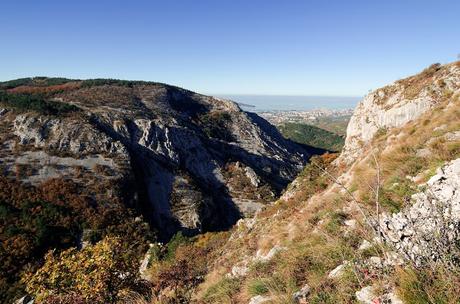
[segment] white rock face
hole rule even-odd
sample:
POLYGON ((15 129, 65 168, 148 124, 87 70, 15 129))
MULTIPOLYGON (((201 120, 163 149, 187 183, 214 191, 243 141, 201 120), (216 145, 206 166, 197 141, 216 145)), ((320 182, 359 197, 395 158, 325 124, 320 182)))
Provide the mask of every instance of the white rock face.
POLYGON ((77 106, 82 111, 68 115, 49 115, 30 112, 17 112, 2 108, 0 114, 0 128, 7 131, 1 137, 7 139, 0 143, 0 168, 13 178, 19 175, 23 182, 36 184, 51 178, 63 178, 84 183, 96 179, 111 183, 117 178, 129 194, 127 199, 142 210, 146 219, 150 220, 167 238, 181 228, 191 233, 214 229, 224 229, 230 227, 242 216, 251 215, 264 206, 265 198, 270 194, 275 197, 296 175, 307 161, 312 152, 283 138, 275 128, 255 114, 242 111, 235 102, 202 95, 162 84, 151 84, 132 87, 108 86, 97 86, 90 89, 78 89, 60 94, 59 101, 77 106), (241 163, 241 174, 249 181, 240 188, 233 186, 231 180, 238 186, 238 179, 232 176, 229 169, 231 163, 241 163), (15 168, 24 168, 25 174, 15 168))
POLYGON ((267 296, 258 295, 251 298, 248 304, 259 304, 266 303, 272 300, 272 298, 267 296))
POLYGON ((375 302, 374 300, 377 298, 375 294, 372 286, 367 286, 363 288, 355 293, 357 301, 360 303, 365 304, 374 304, 375 302))
POLYGON ((425 75, 424 72, 411 78, 396 82, 386 87, 375 90, 366 96, 357 106, 347 128, 347 135, 344 148, 337 162, 341 161, 349 164, 353 162, 360 153, 362 149, 375 135, 378 131, 402 126, 412 120, 417 118, 430 109, 437 103, 441 101, 445 92, 460 92, 460 68, 455 64, 450 64, 445 66, 433 67, 434 73, 425 75), (412 82, 424 82, 424 77, 430 79, 428 85, 421 86, 420 91, 412 92, 417 85, 412 82))
POLYGON ((307 304, 307 298, 310 293, 311 289, 309 285, 307 284, 305 284, 301 289, 293 294, 293 299, 294 303, 303 304, 307 304))
POLYGON ((32 304, 36 301, 33 298, 27 295, 25 296, 24 296, 16 301, 15 304, 32 304))
POLYGON ((450 162, 437 170, 436 174, 427 182, 425 190, 412 196, 413 205, 398 213, 383 216, 380 222, 380 226, 384 235, 385 240, 394 246, 399 252, 419 265, 428 260, 435 260, 442 258, 442 254, 448 252, 450 247, 460 240, 460 236, 458 228, 460 227, 460 158, 450 162))
POLYGON ((363 251, 369 249, 373 247, 372 243, 366 240, 363 240, 358 249, 358 250, 363 251))
POLYGON ((355 293, 356 298, 359 303, 364 304, 374 304, 378 303, 395 304, 404 304, 404 303, 395 293, 391 291, 384 294, 380 296, 376 295, 375 290, 373 286, 366 286, 360 290, 355 293))
POLYGON ((347 268, 348 267, 350 266, 350 262, 349 261, 345 261, 340 265, 339 265, 331 271, 329 272, 328 277, 328 278, 332 279, 339 278, 344 274, 347 268))
POLYGON ((149 244, 149 250, 145 253, 144 258, 143 258, 139 267, 139 273, 141 278, 145 280, 149 280, 150 278, 148 271, 147 271, 150 265, 149 264, 152 258, 152 248, 156 245, 152 244, 149 244))
POLYGON ((444 138, 448 141, 459 141, 460 139, 460 131, 453 131, 455 132, 450 132, 444 135, 444 138))
POLYGON ((248 167, 245 167, 244 170, 245 170, 245 174, 249 179, 250 180, 252 185, 256 187, 258 187, 260 183, 260 179, 252 168, 248 167))
POLYGON ((246 275, 249 270, 249 266, 248 268, 247 263, 243 262, 238 265, 233 266, 229 275, 229 277, 234 277, 234 278, 247 276, 246 275))
MULTIPOLYGON (((231 271, 226 275, 229 277, 245 277, 249 270, 249 266, 254 263, 261 262, 267 262, 271 260, 277 254, 282 251, 286 250, 288 248, 277 245, 275 245, 265 254, 263 254, 262 250, 258 250, 255 256, 251 257, 247 257, 237 264, 232 267, 231 271)), ((245 223, 240 220, 237 225, 243 225, 240 223, 245 223)), ((251 225, 255 224, 253 221, 251 225)))
POLYGON ((271 248, 267 254, 263 254, 261 250, 259 250, 256 252, 256 256, 254 259, 254 260, 259 261, 266 262, 270 260, 278 253, 287 249, 287 248, 277 245, 275 245, 275 246, 271 248))

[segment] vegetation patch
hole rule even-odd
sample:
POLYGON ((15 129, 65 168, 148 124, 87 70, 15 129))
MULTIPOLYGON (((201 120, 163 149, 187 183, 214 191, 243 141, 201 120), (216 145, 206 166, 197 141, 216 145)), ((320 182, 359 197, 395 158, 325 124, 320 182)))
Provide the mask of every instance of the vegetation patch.
POLYGON ((344 138, 336 134, 318 127, 306 124, 294 123, 286 123, 278 127, 283 136, 296 142, 318 148, 325 149, 331 151, 339 151, 343 148, 344 142, 344 138))
POLYGON ((416 269, 409 267, 397 271, 397 276, 398 292, 404 302, 408 304, 422 304, 443 303, 447 304, 460 302, 460 295, 458 292, 458 286, 460 286, 460 274, 457 269, 453 271, 453 269, 446 271, 446 268, 434 267, 426 269, 416 269))
POLYGON ((27 273, 22 280, 27 286, 27 291, 36 296, 35 301, 39 303, 115 303, 120 303, 124 297, 130 293, 136 293, 140 296, 150 297, 149 283, 140 279, 138 275, 138 264, 136 259, 132 259, 126 251, 120 239, 115 237, 106 237, 95 245, 91 245, 79 250, 73 248, 63 251, 56 256, 52 251, 46 255, 44 265, 35 272, 27 273))
POLYGON ((79 111, 79 108, 73 105, 68 104, 60 102, 48 100, 42 95, 38 94, 16 94, 8 93, 4 91, 0 91, 0 104, 1 104, 19 111, 34 111, 42 114, 49 115, 62 115, 70 113, 79 111))
POLYGON ((108 85, 113 86, 120 86, 129 87, 131 88, 138 85, 146 85, 159 84, 155 82, 143 81, 133 81, 129 80, 111 79, 104 79, 100 78, 102 79, 93 79, 83 80, 81 84, 83 88, 98 86, 104 86, 108 85))
MULTIPOLYGON (((209 233, 192 238, 184 237, 181 233, 177 233, 168 244, 160 248, 157 260, 153 262, 149 269, 149 271, 153 285, 153 295, 155 299, 161 303, 190 303, 193 296, 198 285, 204 281, 204 276, 207 274, 210 260, 216 257, 216 249, 223 245, 227 238, 227 233, 209 233)), ((228 282, 219 287, 215 287, 215 291, 224 296, 227 292, 223 290, 228 282)), ((213 297, 210 292, 207 297, 211 301, 213 297)))
POLYGON ((27 186, 0 176, 0 258, 2 262, 0 266, 0 302, 7 303, 23 295, 25 286, 20 280, 21 272, 27 269, 32 273, 41 266, 42 259, 49 249, 59 252, 68 248, 79 246, 80 239, 84 231, 92 231, 86 240, 98 241, 109 235, 119 236, 123 242, 123 248, 135 261, 146 249, 146 244, 153 236, 146 224, 134 222, 134 212, 124 207, 123 203, 116 200, 109 202, 97 202, 79 192, 77 186, 69 181, 57 180, 52 180, 37 187, 27 186))
POLYGON ((39 77, 35 77, 33 78, 23 78, 2 82, 0 82, 0 89, 4 89, 4 90, 17 88, 23 86, 36 87, 57 86, 69 83, 75 81, 70 79, 64 78, 59 78, 39 77))
POLYGON ((219 111, 213 111, 215 112, 210 112, 200 115, 198 119, 200 125, 201 125, 202 129, 206 136, 211 138, 215 138, 226 141, 233 141, 234 137, 230 129, 232 122, 232 118, 230 114, 225 112, 219 111))
POLYGON ((232 298, 239 291, 240 283, 239 278, 234 278, 224 277, 216 283, 207 289, 204 295, 203 299, 205 303, 213 303, 220 304, 222 303, 229 304, 233 303, 232 298))

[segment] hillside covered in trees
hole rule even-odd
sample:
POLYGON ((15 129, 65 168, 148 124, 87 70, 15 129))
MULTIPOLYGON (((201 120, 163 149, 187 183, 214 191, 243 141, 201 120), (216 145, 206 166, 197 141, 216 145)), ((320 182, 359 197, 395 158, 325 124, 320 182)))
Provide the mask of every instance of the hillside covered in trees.
POLYGON ((292 140, 299 143, 323 149, 330 151, 340 151, 344 144, 344 138, 336 134, 321 128, 311 125, 300 123, 285 123, 277 127, 283 135, 283 136, 292 140))

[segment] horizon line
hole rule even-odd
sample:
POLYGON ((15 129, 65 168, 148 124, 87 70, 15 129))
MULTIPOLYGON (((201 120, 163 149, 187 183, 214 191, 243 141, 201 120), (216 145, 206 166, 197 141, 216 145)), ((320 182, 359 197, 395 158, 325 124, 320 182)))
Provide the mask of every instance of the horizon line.
POLYGON ((326 95, 316 94, 282 94, 278 93, 274 94, 264 93, 205 93, 207 92, 201 94, 212 96, 232 96, 230 95, 239 96, 258 96, 289 97, 336 97, 357 98, 361 98, 366 95, 332 95, 324 94, 326 95))

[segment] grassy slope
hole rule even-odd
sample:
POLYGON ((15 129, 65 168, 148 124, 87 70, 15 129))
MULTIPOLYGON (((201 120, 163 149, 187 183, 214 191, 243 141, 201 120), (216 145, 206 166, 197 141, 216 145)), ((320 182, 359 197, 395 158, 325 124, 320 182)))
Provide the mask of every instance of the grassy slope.
POLYGON ((283 136, 292 140, 299 143, 319 148, 325 149, 331 151, 339 151, 342 149, 344 142, 344 138, 338 135, 326 130, 313 126, 305 124, 297 123, 286 123, 278 127, 283 136))
POLYGON ((313 125, 320 128, 336 134, 342 136, 346 136, 346 129, 351 116, 345 115, 347 116, 329 117, 331 116, 319 117, 317 118, 309 124, 313 125))
MULTIPOLYGON (((198 303, 246 303, 255 295, 271 296, 271 303, 292 303, 292 294, 307 283, 311 288, 307 303, 352 303, 356 301, 355 292, 368 285, 377 286, 381 292, 395 288, 400 297, 408 303, 454 303, 460 299, 456 291, 454 276, 444 270, 422 269, 415 270, 408 266, 397 269, 375 269, 364 263, 370 256, 383 257, 385 248, 374 246, 365 250, 357 250, 363 240, 373 241, 374 236, 362 217, 361 210, 372 216, 375 209, 373 201, 374 194, 370 187, 376 185, 376 165, 368 150, 364 152, 351 168, 328 167, 334 176, 342 175, 347 186, 356 198, 355 202, 317 168, 326 167, 332 157, 327 155, 316 159, 313 165, 308 166, 288 191, 293 194, 288 199, 279 201, 260 212, 254 225, 248 220, 235 227, 224 246, 213 249, 213 259, 208 259, 207 275, 199 284, 191 287, 198 303), (328 278, 328 273, 346 260, 353 262, 353 267, 346 267, 342 277, 335 279, 328 278), (269 261, 254 262, 253 257, 269 252, 275 246, 285 247, 269 261), (250 269, 244 277, 232 278, 227 275, 235 265, 241 266, 246 264, 250 269), (352 228, 347 220, 356 220, 356 227, 352 228)), ((460 130, 460 96, 452 96, 449 105, 446 100, 418 119, 402 127, 377 134, 372 143, 381 171, 381 208, 388 211, 396 211, 407 203, 407 198, 417 190, 417 185, 405 177, 419 175, 421 183, 428 180, 436 168, 448 161, 460 157, 460 141, 446 141, 443 136, 447 133, 460 130), (431 148, 432 156, 427 158, 416 157, 417 150, 427 147, 431 148)), ((161 264, 155 269, 161 272, 161 264)))
MULTIPOLYGON (((354 292, 369 284, 396 286, 401 297, 409 303, 431 303, 422 299, 440 299, 440 303, 452 303, 459 300, 448 274, 442 271, 433 273, 431 269, 414 270, 409 267, 398 270, 379 271, 359 265, 347 270, 342 278, 334 280, 327 277, 329 272, 344 261, 362 261, 371 256, 382 256, 382 249, 374 247, 364 251, 356 250, 363 239, 372 240, 373 236, 360 215, 359 208, 372 214, 374 206, 372 200, 373 194, 368 185, 376 185, 376 172, 374 160, 366 152, 349 172, 350 180, 348 185, 359 201, 359 205, 352 203, 349 196, 340 192, 340 188, 322 175, 312 174, 316 167, 307 167, 302 175, 292 198, 287 201, 280 201, 260 214, 256 225, 250 229, 243 227, 236 237, 226 244, 225 256, 219 260, 209 278, 222 278, 214 285, 209 280, 202 285, 204 301, 208 303, 231 303, 236 300, 247 299, 256 294, 271 295, 274 303, 291 303, 290 295, 307 282, 312 289, 308 303, 349 303, 355 301, 354 292), (252 264, 246 277, 238 280, 237 287, 225 288, 230 282, 224 275, 232 267, 259 250, 266 252, 276 244, 287 248, 269 262, 252 264), (351 229, 344 222, 349 219, 357 219, 357 229, 351 229), (435 287, 431 286, 433 277, 440 281, 435 287), (214 295, 218 290, 219 296, 214 295)), ((443 140, 444 134, 460 130, 460 100, 458 96, 447 111, 445 102, 433 111, 399 129, 395 129, 375 137, 372 145, 376 148, 383 181, 380 202, 384 210, 395 211, 404 205, 407 198, 416 191, 417 185, 407 180, 406 175, 421 176, 421 181, 427 181, 436 168, 450 160, 460 157, 460 142, 443 140), (416 157, 417 150, 428 146, 434 153, 428 158, 416 157), (388 142, 398 135, 402 138, 388 149, 388 142), (434 128, 444 126, 433 133, 434 128), (399 187, 391 187, 398 182, 399 187)))

